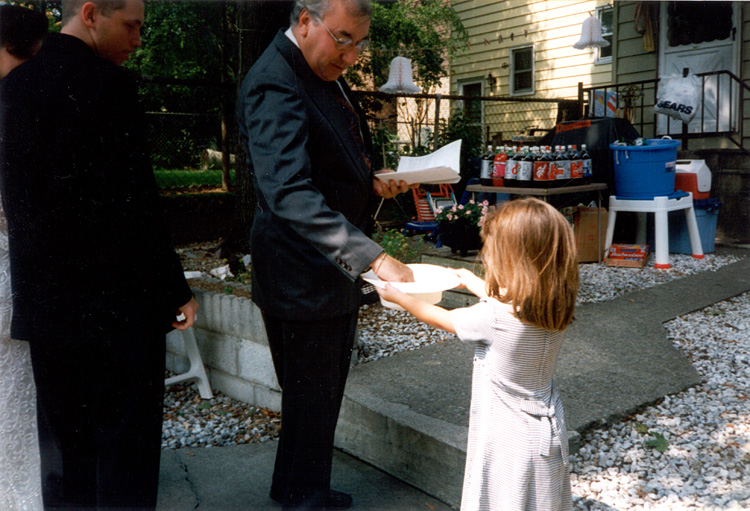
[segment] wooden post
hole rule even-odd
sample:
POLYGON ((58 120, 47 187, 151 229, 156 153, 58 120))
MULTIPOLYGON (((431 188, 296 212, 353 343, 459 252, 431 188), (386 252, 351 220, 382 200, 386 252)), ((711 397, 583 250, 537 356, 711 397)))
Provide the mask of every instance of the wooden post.
POLYGON ((438 148, 439 123, 441 95, 437 93, 435 100, 434 130, 433 137, 433 151, 437 150, 438 148))

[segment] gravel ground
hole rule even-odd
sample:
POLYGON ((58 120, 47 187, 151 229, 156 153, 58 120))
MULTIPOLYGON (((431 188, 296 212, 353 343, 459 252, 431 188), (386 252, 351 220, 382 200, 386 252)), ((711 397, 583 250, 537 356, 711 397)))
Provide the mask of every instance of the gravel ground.
MULTIPOLYGON (((665 323, 671 341, 686 353, 706 383, 676 395, 666 397, 660 402, 625 420, 584 434, 579 452, 572 456, 571 474, 576 510, 704 510, 709 511, 750 509, 750 345, 750 297, 749 293, 665 323)), ((163 448, 217 446, 266 441, 278 436, 280 415, 232 400, 218 393, 212 401, 202 401, 192 385, 174 385, 166 392, 163 448)), ((702 271, 711 271, 737 260, 734 256, 708 254, 704 260, 671 254, 671 270, 655 270, 652 261, 645 269, 613 268, 595 264, 581 265, 581 286, 578 303, 602 301, 702 271)), ((363 307, 360 316, 358 364, 445 340, 453 336, 420 323, 404 312, 389 310, 376 304, 363 307)), ((196 256, 204 267, 185 268, 207 271, 205 259, 196 256)), ((193 256, 183 254, 183 262, 193 256)))

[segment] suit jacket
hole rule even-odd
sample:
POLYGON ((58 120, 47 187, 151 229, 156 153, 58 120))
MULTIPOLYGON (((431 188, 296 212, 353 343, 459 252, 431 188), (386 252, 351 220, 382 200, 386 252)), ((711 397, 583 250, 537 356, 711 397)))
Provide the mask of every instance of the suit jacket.
POLYGON ((8 75, 0 84, 0 185, 9 227, 13 304, 12 337, 30 341, 52 338, 72 339, 126 329, 146 323, 167 331, 177 308, 190 300, 191 295, 162 217, 156 185, 146 150, 143 113, 137 102, 135 82, 125 70, 101 58, 80 39, 66 35, 54 35, 47 40, 38 54, 8 75))
MULTIPOLYGON (((338 83, 322 81, 308 66, 301 51, 281 31, 247 74, 240 91, 238 115, 242 140, 248 150, 249 169, 252 174, 257 201, 252 230, 253 299, 265 313, 288 319, 323 319, 350 313, 359 306, 361 293, 357 277, 383 250, 365 234, 370 221, 373 173, 356 140, 344 108, 338 98, 341 93, 338 83)), ((372 154, 372 145, 364 114, 353 99, 346 83, 339 79, 359 115, 359 130, 363 136, 365 149, 372 154)))

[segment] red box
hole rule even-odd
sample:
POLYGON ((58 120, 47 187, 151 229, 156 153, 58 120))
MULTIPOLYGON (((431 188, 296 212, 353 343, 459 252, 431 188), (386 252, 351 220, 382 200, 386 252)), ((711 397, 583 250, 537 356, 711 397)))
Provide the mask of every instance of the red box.
POLYGON ((608 266, 617 266, 641 268, 645 266, 648 260, 649 254, 649 245, 613 244, 609 247, 605 262, 608 266))

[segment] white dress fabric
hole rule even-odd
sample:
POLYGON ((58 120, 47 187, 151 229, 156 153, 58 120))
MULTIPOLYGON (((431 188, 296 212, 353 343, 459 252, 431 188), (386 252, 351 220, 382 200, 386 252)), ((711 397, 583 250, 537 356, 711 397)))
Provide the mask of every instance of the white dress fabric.
POLYGON ((572 509, 566 424, 560 397, 553 384, 552 378, 563 336, 561 332, 548 331, 521 321, 512 315, 511 306, 494 299, 484 299, 474 306, 452 311, 452 320, 461 341, 477 343, 474 360, 467 457, 460 511, 568 511, 572 509))
POLYGON ((35 389, 28 342, 10 339, 10 324, 12 305, 9 264, 7 223, 0 203, 0 511, 42 511, 41 482, 38 437, 37 433, 35 389))

